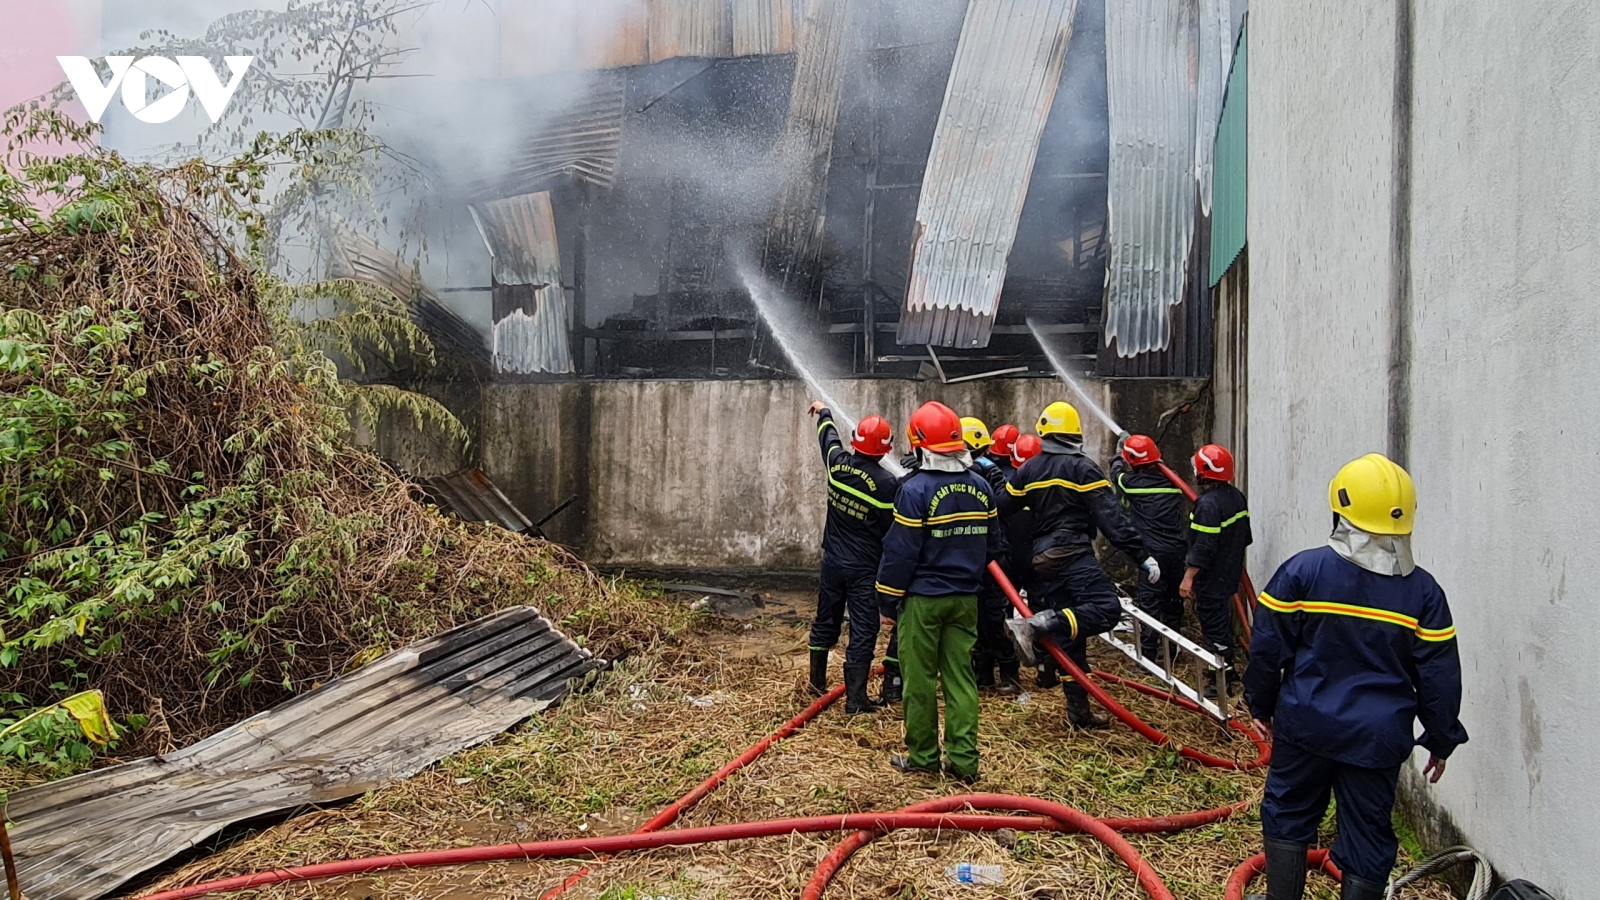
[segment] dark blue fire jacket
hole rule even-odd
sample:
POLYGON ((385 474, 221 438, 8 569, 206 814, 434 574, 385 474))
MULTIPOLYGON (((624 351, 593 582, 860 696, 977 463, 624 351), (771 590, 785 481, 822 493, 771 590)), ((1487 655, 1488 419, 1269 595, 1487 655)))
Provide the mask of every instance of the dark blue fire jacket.
POLYGON ((1253 539, 1245 495, 1231 484, 1216 482, 1204 482, 1190 517, 1190 545, 1185 564, 1200 569, 1194 581, 1194 592, 1202 599, 1229 598, 1238 590, 1246 558, 1246 549, 1253 539))
POLYGON ((1255 613, 1249 666, 1244 678, 1251 715, 1271 722, 1275 738, 1309 752, 1352 765, 1383 769, 1401 764, 1417 743, 1443 759, 1468 738, 1459 716, 1462 686, 1455 630, 1445 595, 1433 577, 1420 567, 1407 576, 1381 576, 1347 561, 1329 546, 1300 552, 1282 565, 1261 594, 1255 613), (1415 739, 1414 722, 1420 720, 1425 732, 1415 739))
POLYGON ((822 409, 819 414, 818 438, 824 463, 827 467, 827 509, 822 547, 824 561, 842 571, 871 574, 877 571, 882 552, 882 541, 893 520, 893 503, 900 481, 882 467, 878 459, 846 450, 829 409, 822 409))
POLYGON ((1093 540, 1098 530, 1114 546, 1138 565, 1147 557, 1147 550, 1139 535, 1124 517, 1107 480, 1097 464, 1081 454, 1058 451, 1046 440, 1043 451, 1014 471, 1001 504, 1007 513, 1026 507, 1033 518, 1031 551, 1035 556, 1055 557, 1057 567, 1093 552, 1093 540))
POLYGON ((978 593, 985 580, 987 562, 1001 557, 1002 548, 996 508, 989 482, 979 473, 970 469, 955 474, 921 469, 905 478, 894 504, 894 522, 884 540, 882 560, 876 581, 883 613, 895 618, 900 600, 910 594, 934 597, 978 593))
POLYGON ((1014 584, 1020 588, 1025 587, 1031 574, 1032 544, 1032 517, 1028 510, 1021 508, 1008 508, 1008 504, 1002 499, 1017 468, 1009 456, 998 456, 987 453, 986 458, 993 462, 1003 478, 999 485, 993 485, 999 510, 1005 556, 1002 563, 1014 584))
MULTIPOLYGON (((1118 456, 1110 465, 1110 480, 1149 552, 1162 559, 1184 557, 1189 549, 1184 518, 1185 499, 1181 490, 1173 485, 1156 465, 1132 466, 1118 456)), ((1173 577, 1181 578, 1181 573, 1173 573, 1173 577)))

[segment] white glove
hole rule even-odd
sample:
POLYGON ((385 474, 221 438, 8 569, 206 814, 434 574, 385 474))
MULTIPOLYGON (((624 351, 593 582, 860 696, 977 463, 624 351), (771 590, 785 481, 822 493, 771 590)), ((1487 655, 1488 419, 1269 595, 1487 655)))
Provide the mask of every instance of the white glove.
POLYGON ((1154 557, 1147 557, 1140 566, 1146 573, 1149 583, 1156 584, 1160 582, 1161 578, 1161 571, 1158 563, 1154 557))

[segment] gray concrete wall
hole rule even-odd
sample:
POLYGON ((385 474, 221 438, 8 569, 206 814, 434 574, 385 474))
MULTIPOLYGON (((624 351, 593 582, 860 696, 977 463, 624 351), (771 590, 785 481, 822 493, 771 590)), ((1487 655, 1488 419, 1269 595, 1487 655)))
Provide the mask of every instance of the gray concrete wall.
MULTIPOLYGON (((535 519, 573 493, 582 501, 546 527, 553 538, 577 545, 591 562, 634 566, 798 569, 816 566, 824 509, 824 476, 812 423, 804 413, 811 399, 802 383, 791 381, 613 381, 494 385, 485 389, 482 407, 481 465, 514 502, 535 519)), ((896 428, 897 452, 904 452, 903 427, 913 408, 926 399, 938 399, 995 427, 1008 420, 1028 430, 1049 401, 1071 398, 1065 386, 1051 379, 1012 379, 951 385, 901 380, 850 380, 829 385, 840 403, 857 414, 885 414, 896 428)), ((1153 431, 1161 413, 1197 395, 1200 382, 1130 379, 1090 382, 1088 387, 1127 428, 1153 431)), ((1172 424, 1163 450, 1182 466, 1209 423, 1204 402, 1172 424)), ((1085 410, 1086 437, 1103 459, 1110 452, 1115 438, 1085 410)))
MULTIPOLYGON (((1589 896, 1593 850, 1600 845, 1600 703, 1597 699, 1600 558, 1589 521, 1600 502, 1600 484, 1591 476, 1600 442, 1594 386, 1600 379, 1600 301, 1600 154, 1600 6, 1542 0, 1415 0, 1410 266, 1412 350, 1406 359, 1411 402, 1401 424, 1420 493, 1416 554, 1450 594, 1467 678, 1464 717, 1471 736, 1435 789, 1408 777, 1413 809, 1438 811, 1426 832, 1460 831, 1508 877, 1526 877, 1567 900, 1589 896)), ((1394 2, 1337 4, 1255 3, 1251 12, 1249 445, 1252 511, 1258 537, 1252 564, 1265 573, 1296 549, 1320 543, 1327 533, 1326 481, 1343 461, 1387 445, 1390 255, 1394 2)))

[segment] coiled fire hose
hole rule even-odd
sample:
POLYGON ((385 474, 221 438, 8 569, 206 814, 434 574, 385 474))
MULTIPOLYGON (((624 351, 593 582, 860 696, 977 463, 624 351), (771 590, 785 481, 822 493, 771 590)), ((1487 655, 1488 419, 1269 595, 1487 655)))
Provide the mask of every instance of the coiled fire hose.
POLYGON ((1484 900, 1488 897, 1492 882, 1492 869, 1486 860, 1474 849, 1463 846, 1455 846, 1440 852, 1415 867, 1391 883, 1386 894, 1386 900, 1392 900, 1400 889, 1421 879, 1469 861, 1474 863, 1473 878, 1464 900, 1484 900))

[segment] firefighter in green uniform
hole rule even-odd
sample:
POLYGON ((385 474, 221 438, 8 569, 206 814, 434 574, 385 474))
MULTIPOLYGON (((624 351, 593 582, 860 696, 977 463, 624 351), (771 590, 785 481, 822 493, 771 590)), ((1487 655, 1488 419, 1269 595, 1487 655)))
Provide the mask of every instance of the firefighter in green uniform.
POLYGON ((997 509, 990 483, 974 469, 964 442, 959 415, 941 404, 929 402, 913 413, 907 433, 920 458, 920 467, 905 479, 895 500, 894 521, 885 539, 876 584, 884 617, 898 620, 899 656, 904 683, 904 721, 908 754, 891 758, 891 765, 903 772, 940 772, 938 688, 942 683, 945 709, 944 772, 968 782, 978 778, 977 728, 979 700, 970 658, 977 639, 978 594, 986 577, 986 564, 1002 554, 997 509))

